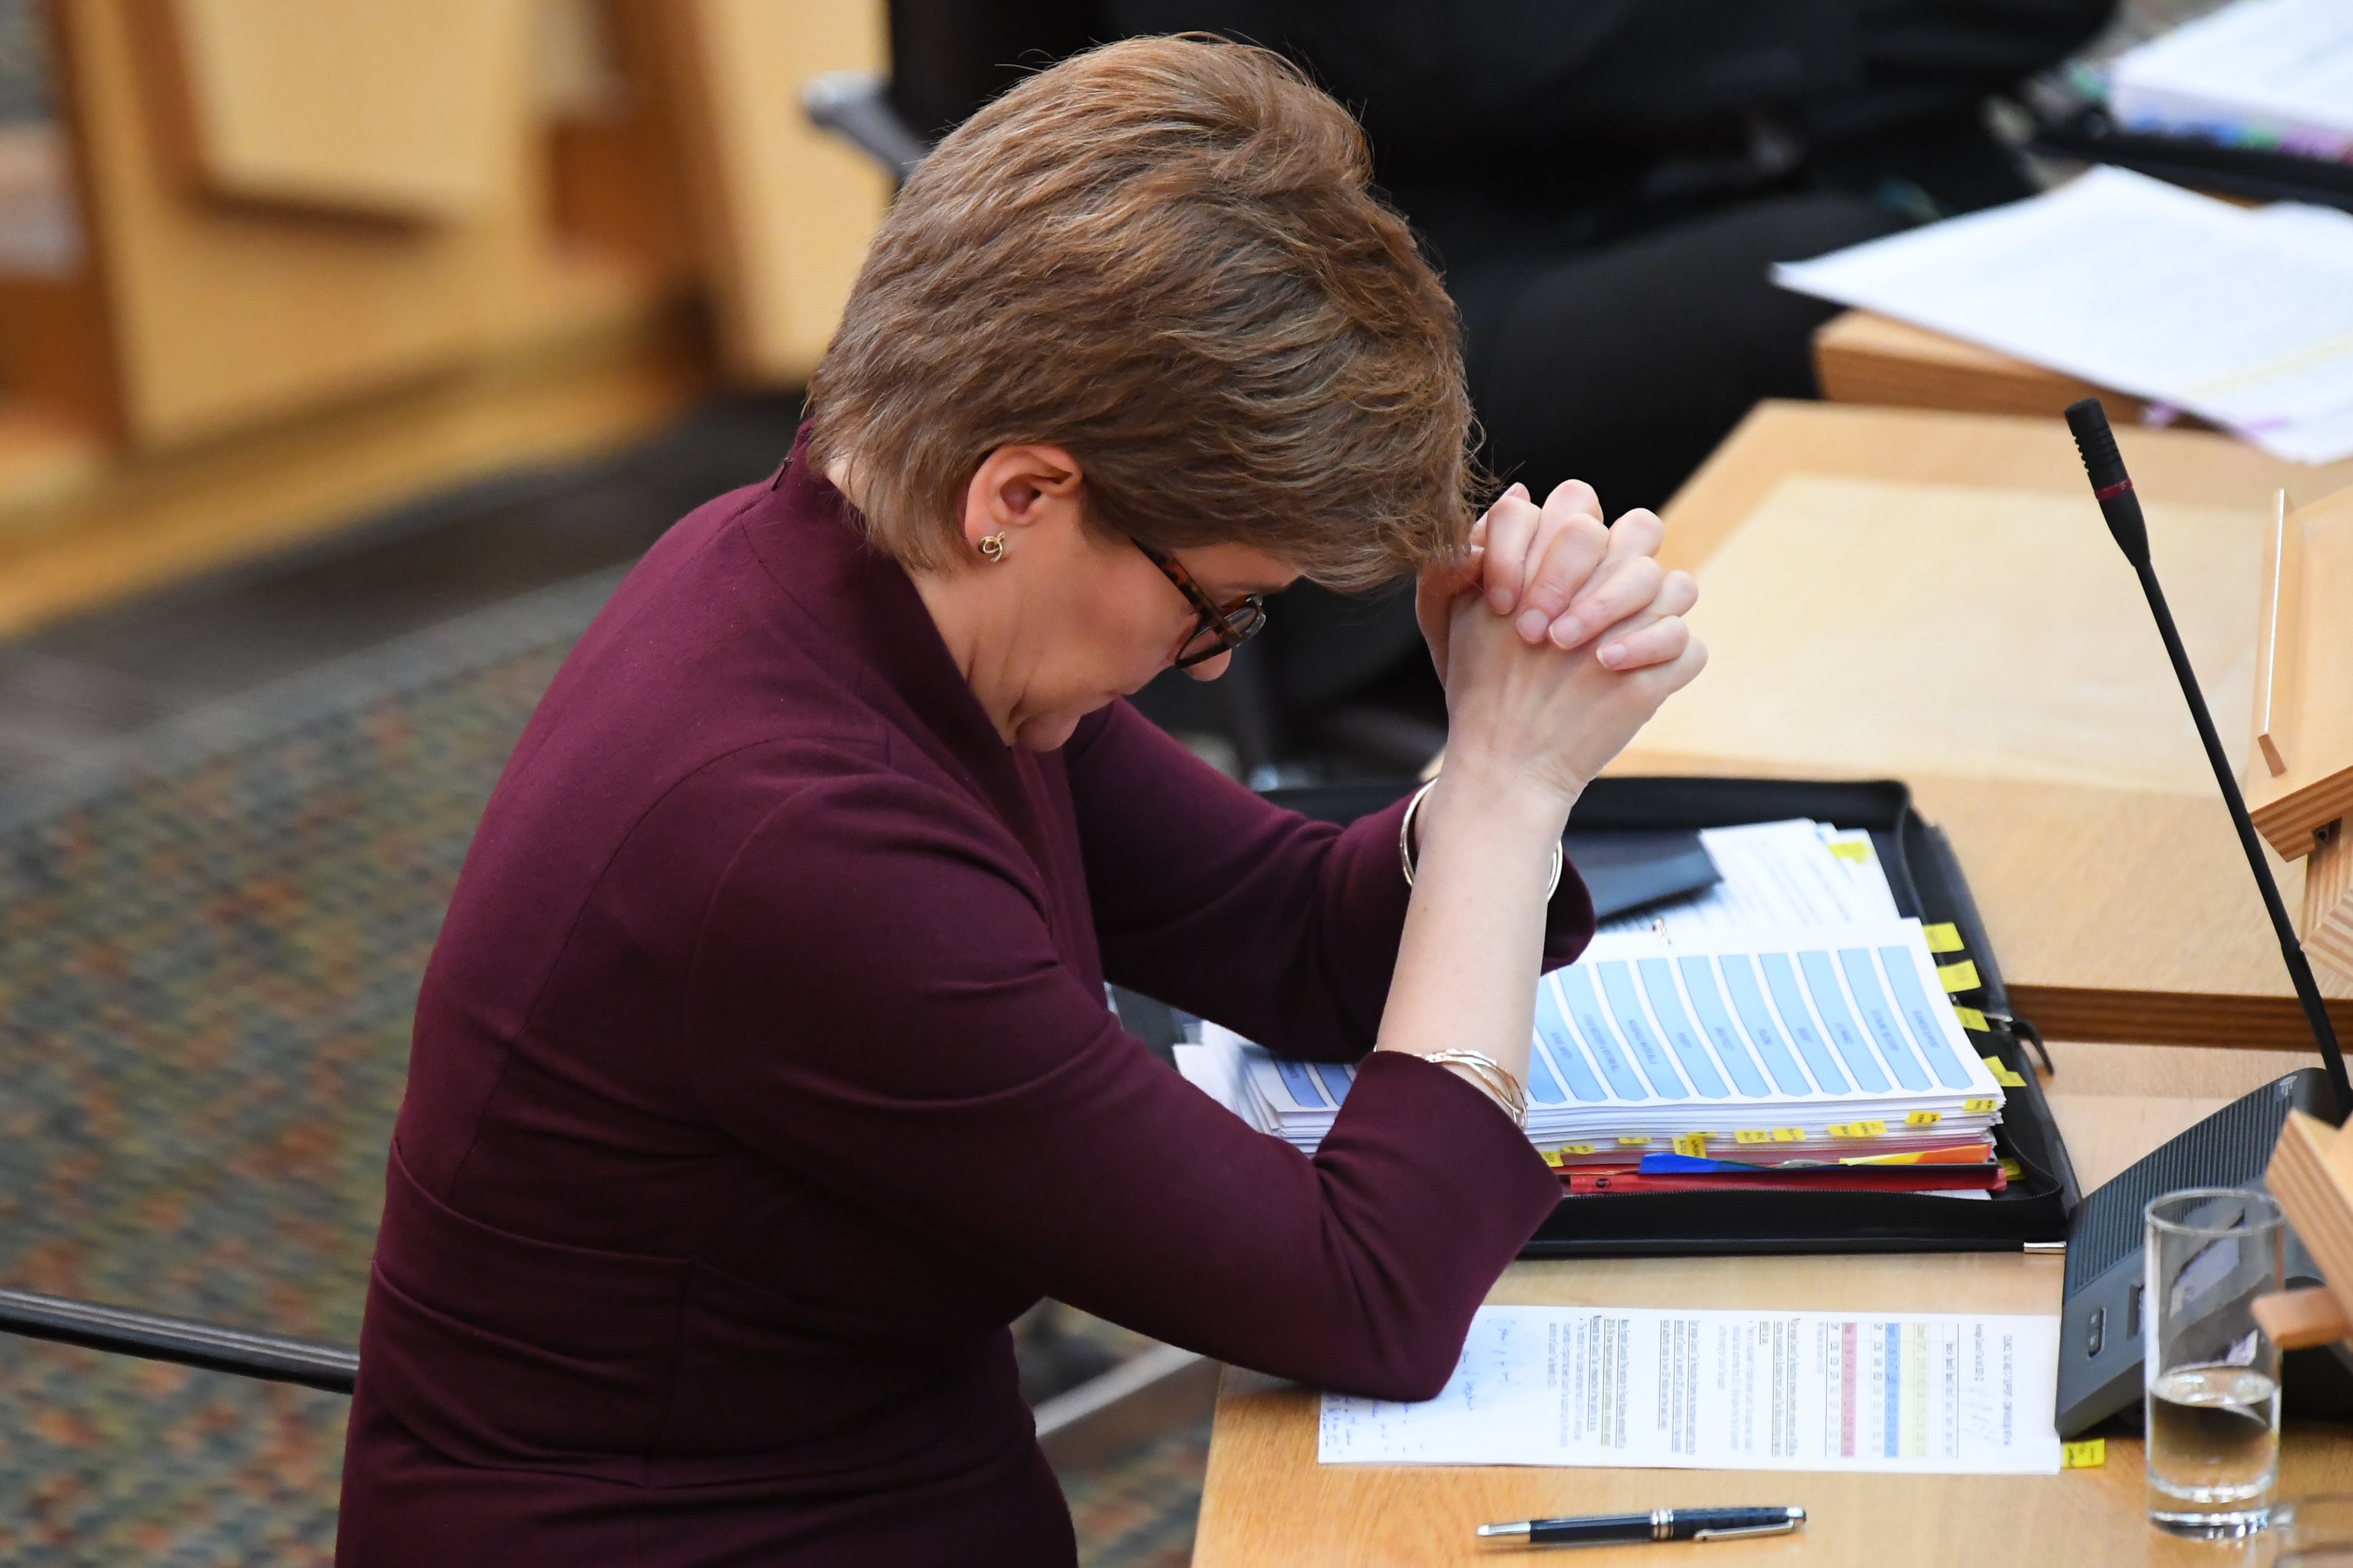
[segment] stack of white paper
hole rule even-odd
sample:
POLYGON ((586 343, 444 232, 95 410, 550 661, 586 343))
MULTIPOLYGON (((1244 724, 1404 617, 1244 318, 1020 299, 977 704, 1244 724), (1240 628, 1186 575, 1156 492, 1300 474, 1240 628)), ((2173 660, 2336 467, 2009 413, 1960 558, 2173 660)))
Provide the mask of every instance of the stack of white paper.
POLYGON ((2353 225, 2339 215, 2291 206, 2246 210, 2119 170, 2101 167, 2051 194, 1774 269, 1775 280, 1793 289, 1904 319, 2092 382, 2197 414, 2292 460, 2321 464, 2353 454, 2353 225))
POLYGON ((1717 885, 1693 898, 1622 917, 1601 927, 1605 933, 1657 932, 1678 938, 1711 931, 1780 929, 1893 921, 1898 911, 1867 831, 1846 832, 1807 819, 1791 820, 1702 830, 1699 837, 1723 878, 1717 885))
MULTIPOLYGON (((1565 1165, 1619 1163, 1668 1151, 1769 1163, 1897 1153, 1983 1138, 1999 1121, 2004 1091, 1971 1047, 1943 991, 1919 922, 1893 921, 1765 934, 1736 931, 1683 938, 1603 934, 1580 961, 1540 982, 1528 1082, 1528 1137, 1565 1165)), ((1356 1077, 1352 1066, 1282 1059, 1212 1025, 1200 1046, 1178 1047, 1186 1076, 1254 1125, 1312 1152, 1328 1131, 1356 1077)))
POLYGON ((2328 160, 2353 161, 2353 6, 2343 0, 2243 0, 2122 55, 2108 67, 2107 108, 2126 130, 2188 136, 2328 160))

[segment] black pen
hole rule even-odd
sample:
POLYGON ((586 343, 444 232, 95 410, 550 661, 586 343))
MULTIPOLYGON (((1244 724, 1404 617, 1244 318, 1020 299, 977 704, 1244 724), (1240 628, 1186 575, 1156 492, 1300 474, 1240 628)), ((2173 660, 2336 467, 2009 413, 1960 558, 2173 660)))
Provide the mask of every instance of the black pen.
POLYGON ((1528 1544, 1562 1545, 1597 1545, 1651 1542, 1722 1540, 1791 1532, 1807 1519, 1801 1507, 1747 1507, 1740 1508, 1661 1510, 1641 1513, 1551 1519, 1478 1526, 1477 1534, 1484 1538, 1519 1538, 1528 1544))

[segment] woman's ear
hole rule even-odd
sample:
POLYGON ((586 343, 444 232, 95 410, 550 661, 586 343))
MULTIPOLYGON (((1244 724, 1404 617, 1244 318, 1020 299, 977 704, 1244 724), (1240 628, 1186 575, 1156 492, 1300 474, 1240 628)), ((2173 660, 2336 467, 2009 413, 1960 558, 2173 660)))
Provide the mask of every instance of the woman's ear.
POLYGON ((997 448, 982 460, 968 488, 963 531, 968 544, 978 550, 983 538, 1019 534, 1045 523, 1079 523, 1084 476, 1068 452, 1054 446, 1021 445, 997 448))

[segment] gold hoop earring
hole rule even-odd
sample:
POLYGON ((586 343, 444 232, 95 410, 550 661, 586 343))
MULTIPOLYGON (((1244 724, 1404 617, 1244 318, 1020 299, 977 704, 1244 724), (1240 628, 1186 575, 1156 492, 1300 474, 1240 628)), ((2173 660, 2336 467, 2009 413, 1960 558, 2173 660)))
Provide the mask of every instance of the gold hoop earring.
POLYGON ((978 552, 987 561, 992 563, 1001 563, 1006 553, 1006 536, 1000 532, 981 538, 977 543, 978 552))

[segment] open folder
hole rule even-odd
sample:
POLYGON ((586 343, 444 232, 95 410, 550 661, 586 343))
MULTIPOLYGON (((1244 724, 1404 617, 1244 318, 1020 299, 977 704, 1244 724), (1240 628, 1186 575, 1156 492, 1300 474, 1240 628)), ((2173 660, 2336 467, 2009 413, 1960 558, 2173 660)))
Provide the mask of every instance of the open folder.
MULTIPOLYGON (((1915 813, 1901 784, 1609 775, 1589 785, 1569 822, 1571 835, 1698 830, 1724 880, 1696 896, 1609 923, 1579 963, 1543 980, 1531 1052, 1531 1141, 1562 1173, 1563 1202, 1525 1248, 1530 1257, 2000 1248, 2060 1238, 2078 1194, 2064 1147, 2009 1011, 2001 975, 1949 843, 1915 813), (1920 1179, 1793 1177, 1799 1170, 1925 1162, 1952 1161, 1939 1175, 1978 1185, 1905 1191, 1920 1179), (1676 1155, 1758 1170, 1683 1185, 1653 1163, 1676 1155)), ((1209 1025, 1176 1058, 1188 1080, 1256 1126, 1311 1149, 1333 1122, 1353 1078, 1345 1065, 1286 1062, 1209 1025)), ((1338 821, 1380 808, 1393 795, 1370 787, 1297 793, 1297 807, 1338 821)))

